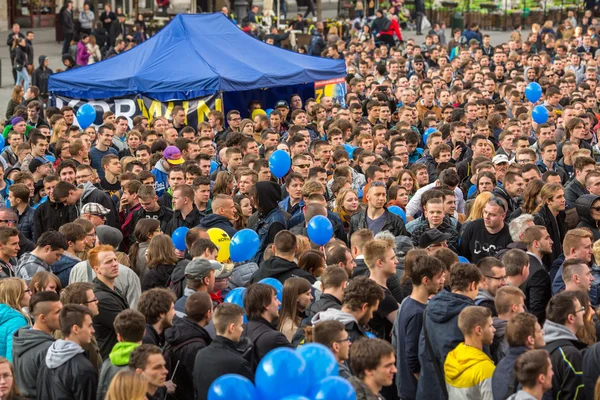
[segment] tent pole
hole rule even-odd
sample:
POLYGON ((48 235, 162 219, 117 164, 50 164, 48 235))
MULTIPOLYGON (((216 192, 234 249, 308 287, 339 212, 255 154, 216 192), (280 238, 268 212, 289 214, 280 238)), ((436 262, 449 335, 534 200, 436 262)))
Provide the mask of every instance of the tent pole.
POLYGON ((277 19, 276 26, 279 30, 280 20, 280 1, 282 0, 277 0, 277 19))

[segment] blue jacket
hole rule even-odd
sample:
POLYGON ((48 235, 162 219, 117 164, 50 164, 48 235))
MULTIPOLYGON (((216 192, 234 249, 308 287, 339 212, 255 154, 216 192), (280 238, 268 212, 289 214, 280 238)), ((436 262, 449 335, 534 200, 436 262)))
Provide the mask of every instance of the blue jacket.
MULTIPOLYGON (((28 206, 23 213, 24 214, 18 215, 18 230, 23 233, 26 238, 33 241, 34 214, 35 211, 33 207, 28 206)), ((18 213, 15 208, 14 211, 18 213)))
POLYGON ((298 203, 292 207, 290 207, 290 197, 288 196, 278 203, 279 207, 284 211, 288 213, 293 217, 297 215, 302 214, 302 210, 305 204, 304 200, 302 200, 298 203))
POLYGON ((59 260, 49 266, 51 267, 52 273, 59 277, 62 287, 66 287, 69 283, 70 272, 75 265, 81 261, 80 259, 71 254, 62 254, 59 260))
POLYGON ((8 360, 12 362, 13 350, 13 334, 19 329, 28 325, 28 322, 24 315, 5 304, 0 304, 0 356, 7 358, 8 360))
MULTIPOLYGON (((589 293, 590 301, 594 307, 598 306, 600 302, 600 266, 594 263, 592 266, 591 272, 594 278, 589 293)), ((557 272, 554 279, 552 283, 552 295, 555 295, 565 289, 565 285, 564 281, 562 277, 562 264, 557 272)))
POLYGON ((263 255, 266 248, 270 243, 269 238, 269 231, 272 224, 278 222, 283 225, 284 230, 286 226, 286 222, 282 212, 279 208, 275 208, 261 221, 259 221, 258 226, 256 230, 259 236, 260 242, 259 249, 251 261, 252 261, 260 265, 263 260, 263 255))
POLYGON ((517 358, 522 354, 528 350, 526 347, 510 347, 505 357, 497 365, 492 377, 492 389, 494 400, 503 400, 517 391, 519 385, 514 375, 514 365, 517 358), (509 385, 514 385, 513 392, 509 392, 509 385))
POLYGON ((168 181, 168 174, 165 170, 162 164, 163 159, 158 160, 154 167, 150 172, 156 177, 155 184, 155 189, 157 197, 161 197, 169 186, 168 181))
POLYGON ((475 305, 473 300, 463 295, 449 292, 444 290, 431 299, 425 311, 424 328, 419 339, 419 361, 421 365, 421 374, 418 383, 416 398, 420 400, 443 400, 444 396, 440 384, 440 380, 436 372, 433 362, 438 362, 442 372, 447 354, 455 348, 460 342, 464 341, 464 336, 458 327, 458 316, 464 308, 475 305), (436 360, 432 361, 424 335, 425 326, 427 330, 429 340, 436 360))

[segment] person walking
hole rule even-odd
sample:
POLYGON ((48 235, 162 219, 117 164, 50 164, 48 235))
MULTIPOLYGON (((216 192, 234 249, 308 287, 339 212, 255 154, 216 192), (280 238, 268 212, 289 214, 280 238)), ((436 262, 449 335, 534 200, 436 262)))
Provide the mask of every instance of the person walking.
POLYGON ((68 0, 62 8, 60 12, 60 21, 63 28, 64 40, 61 55, 69 54, 69 49, 72 39, 73 41, 75 31, 72 7, 73 9, 73 2, 70 0, 68 0))

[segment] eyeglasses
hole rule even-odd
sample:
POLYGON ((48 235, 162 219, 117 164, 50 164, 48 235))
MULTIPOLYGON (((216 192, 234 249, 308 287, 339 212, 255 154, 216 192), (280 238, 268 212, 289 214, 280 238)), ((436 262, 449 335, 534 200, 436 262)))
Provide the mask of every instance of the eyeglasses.
POLYGON ((6 381, 9 379, 12 379, 13 375, 9 373, 3 373, 5 374, 0 374, 0 379, 6 381))
POLYGON ((575 311, 575 315, 576 314, 580 312, 584 312, 586 310, 585 306, 582 306, 581 308, 575 311))
POLYGON ((486 276, 488 275, 484 276, 489 279, 492 279, 500 281, 506 281, 507 277, 507 276, 496 277, 494 276, 486 276))
POLYGON ((337 343, 350 342, 351 340, 352 339, 348 336, 347 338, 340 340, 336 340, 335 342, 337 343))
POLYGON ((93 299, 88 301, 83 302, 83 304, 88 304, 98 302, 100 301, 96 298, 93 299))

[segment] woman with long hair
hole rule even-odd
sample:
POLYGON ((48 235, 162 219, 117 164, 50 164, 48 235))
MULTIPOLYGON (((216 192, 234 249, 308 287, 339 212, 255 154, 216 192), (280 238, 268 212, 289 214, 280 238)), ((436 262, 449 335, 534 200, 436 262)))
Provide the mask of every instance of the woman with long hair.
POLYGON ((303 278, 293 277, 286 280, 283 287, 282 303, 281 310, 279 314, 279 319, 278 330, 283 333, 290 342, 300 325, 303 313, 310 305, 313 298, 311 292, 312 286, 310 282, 303 278))
POLYGON ((118 372, 113 378, 106 394, 105 400, 146 400, 146 396, 148 389, 148 383, 145 377, 127 368, 118 372))
POLYGON ((407 169, 403 169, 405 170, 401 170, 398 176, 398 184, 406 188, 409 194, 409 198, 412 198, 413 196, 419 188, 419 187, 415 173, 407 169))
POLYGON ((320 277, 324 270, 326 266, 324 257, 322 253, 318 251, 314 250, 309 250, 300 255, 298 262, 299 268, 308 272, 316 278, 320 277))
POLYGON ((485 192, 478 195, 472 205, 468 215, 467 219, 463 225, 463 227, 468 223, 474 220, 478 219, 483 218, 483 209, 487 203, 493 196, 491 192, 485 192))
POLYGON ((31 324, 30 317, 22 310, 29 306, 31 290, 27 286, 25 281, 19 278, 6 278, 0 281, 0 356, 5 357, 12 362, 13 334, 19 329, 31 324))
POLYGON ((178 261, 174 246, 170 237, 166 235, 158 235, 153 237, 150 241, 146 255, 148 270, 142 278, 142 292, 154 288, 167 288, 170 282, 170 278, 172 273, 175 268, 178 261))
POLYGON ((15 85, 10 99, 7 105, 7 109, 5 115, 7 119, 13 118, 14 110, 15 108, 23 103, 23 99, 25 92, 23 86, 19 85, 15 85))
POLYGON ((40 271, 35 273, 31 280, 29 284, 29 288, 31 291, 31 297, 37 293, 43 291, 52 291, 60 295, 62 289, 62 285, 59 277, 52 273, 47 271, 40 271))
POLYGON ((497 180, 495 174, 485 171, 478 174, 476 184, 476 190, 474 194, 470 196, 470 199, 475 199, 479 194, 487 192, 491 193, 497 184, 497 180))
POLYGON ((236 203, 234 203, 234 209, 235 207, 233 225, 236 230, 241 230, 245 228, 246 228, 247 223, 247 219, 243 216, 243 212, 240 205, 236 203))
POLYGON ((68 137, 67 130, 68 132, 68 127, 65 121, 63 120, 59 120, 54 126, 50 140, 50 144, 54 144, 60 139, 67 140, 68 142, 68 137))
POLYGON ((155 219, 148 218, 144 219, 140 219, 136 224, 133 235, 135 240, 129 251, 130 267, 141 279, 147 270, 147 266, 146 255, 150 241, 154 236, 162 233, 160 227, 160 222, 155 219))
POLYGON ((77 218, 74 222, 83 227, 87 234, 84 242, 85 246, 85 250, 81 252, 77 252, 76 256, 82 260, 87 260, 87 255, 88 251, 95 247, 96 243, 96 232, 94 224, 90 221, 82 218, 77 218))
POLYGON ((351 217, 359 211, 359 202, 357 193, 351 189, 344 189, 339 192, 336 198, 334 211, 339 215, 342 220, 345 230, 348 231, 351 217))
POLYGON ((213 189, 213 197, 218 194, 224 194, 230 196, 232 195, 235 183, 234 176, 228 171, 220 171, 217 175, 213 189))
POLYGON ((0 357, 0 376, 4 377, 4 385, 0 384, 0 400, 19 400, 21 395, 17 386, 15 382, 15 371, 12 363, 8 359, 4 357, 0 357))
POLYGON ((596 327, 594 321, 595 312, 591 304, 588 294, 580 290, 573 291, 575 296, 579 301, 582 306, 585 307, 585 311, 583 311, 583 320, 584 324, 576 333, 577 338, 582 342, 590 346, 596 343, 596 327))
POLYGON ((527 184, 524 191, 523 196, 523 201, 522 205, 518 208, 510 215, 510 219, 512 220, 518 217, 523 214, 534 214, 537 210, 540 204, 542 203, 540 194, 543 186, 544 186, 544 182, 538 179, 534 179, 527 184))
POLYGON ((88 42, 86 46, 89 54, 91 54, 90 55, 87 66, 96 62, 101 61, 102 57, 100 49, 97 43, 96 37, 93 35, 89 35, 88 38, 89 38, 88 42))
POLYGON ((234 197, 234 203, 240 206, 241 214, 242 218, 243 216, 244 226, 247 226, 248 220, 250 216, 254 213, 254 209, 250 197, 245 195, 241 194, 234 197))
POLYGON ((408 190, 403 186, 397 184, 393 184, 389 190, 388 198, 389 200, 387 206, 388 207, 392 205, 396 205, 400 206, 404 211, 409 200, 408 190))

